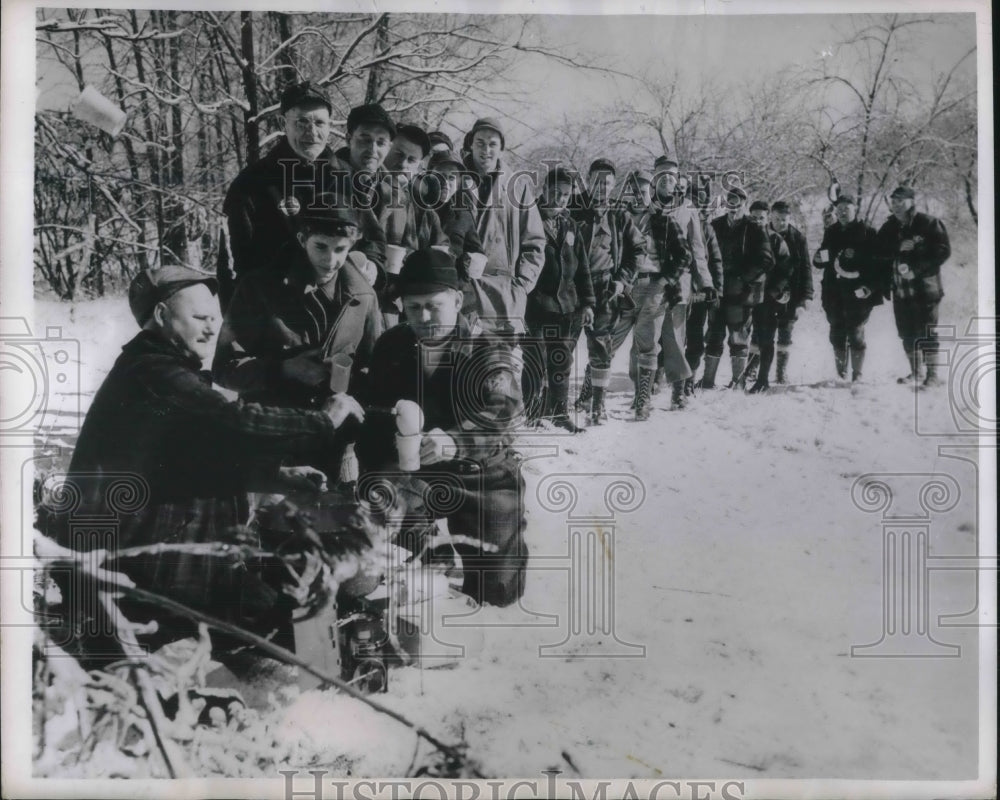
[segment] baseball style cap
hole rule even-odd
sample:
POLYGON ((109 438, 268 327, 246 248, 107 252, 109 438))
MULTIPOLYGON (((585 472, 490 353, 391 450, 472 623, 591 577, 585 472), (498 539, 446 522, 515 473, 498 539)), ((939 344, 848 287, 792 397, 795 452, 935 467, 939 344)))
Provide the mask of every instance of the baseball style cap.
POLYGON ((391 118, 380 104, 367 104, 352 108, 348 115, 347 122, 347 133, 349 137, 360 124, 378 125, 386 129, 389 133, 391 138, 395 138, 397 131, 396 127, 391 118))
POLYGON ((143 327, 150 318, 156 305, 186 287, 204 283, 214 295, 218 290, 218 280, 211 274, 179 265, 168 265, 155 270, 148 269, 140 271, 131 282, 128 293, 129 307, 138 324, 143 327))
POLYGON ((297 106, 308 104, 320 104, 326 107, 328 111, 332 113, 332 105, 324 92, 308 80, 291 86, 285 89, 280 98, 280 112, 284 113, 297 106))

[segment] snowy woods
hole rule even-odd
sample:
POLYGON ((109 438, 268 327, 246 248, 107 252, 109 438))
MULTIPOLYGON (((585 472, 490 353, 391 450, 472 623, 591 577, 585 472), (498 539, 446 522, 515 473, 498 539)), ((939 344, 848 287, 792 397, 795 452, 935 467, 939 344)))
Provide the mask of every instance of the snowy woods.
POLYGON ((798 198, 800 220, 817 215, 806 199, 823 194, 833 179, 860 198, 859 216, 869 221, 886 213, 885 194, 903 181, 940 200, 946 218, 976 221, 976 167, 975 47, 948 64, 935 65, 930 79, 915 81, 912 63, 925 61, 913 38, 952 23, 944 19, 909 15, 843 17, 835 43, 812 62, 773 74, 740 74, 734 65, 678 63, 667 56, 639 72, 624 71, 615 60, 552 36, 557 24, 545 17, 448 15, 45 9, 38 12, 36 30, 39 70, 55 87, 40 98, 35 118, 35 280, 63 299, 100 295, 124 286, 138 270, 170 260, 213 270, 222 246, 221 196, 239 170, 268 151, 281 133, 277 99, 285 86, 307 78, 324 86, 336 108, 333 144, 341 137, 348 108, 363 102, 380 102, 395 118, 462 137, 460 120, 487 110, 524 123, 532 133, 509 144, 512 166, 540 170, 542 159, 558 159, 582 171, 595 155, 613 155, 621 168, 649 167, 656 155, 675 148, 685 171, 717 175, 736 171, 754 196, 798 198), (582 86, 591 75, 615 78, 621 97, 586 97, 557 124, 542 121, 544 111, 522 101, 518 82, 526 74, 539 81, 555 68, 579 70, 582 86), (69 109, 77 94, 89 84, 127 112, 125 128, 115 139, 74 117, 69 109))

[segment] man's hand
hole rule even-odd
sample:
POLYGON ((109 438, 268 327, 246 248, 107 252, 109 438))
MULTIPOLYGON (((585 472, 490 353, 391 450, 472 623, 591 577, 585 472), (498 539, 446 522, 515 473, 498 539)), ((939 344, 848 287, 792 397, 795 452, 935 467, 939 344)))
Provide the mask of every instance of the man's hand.
POLYGON ((625 289, 625 284, 621 281, 612 281, 610 285, 611 293, 609 297, 609 301, 614 299, 622 295, 625 289))
POLYGON ((708 286, 701 290, 704 297, 704 302, 711 306, 718 307, 719 303, 719 298, 717 290, 712 286, 708 286))
POLYGON ((842 251, 842 257, 849 259, 853 259, 854 255, 854 248, 847 248, 842 251))
POLYGON ((359 422, 363 421, 365 416, 363 408, 353 397, 345 393, 338 393, 325 402, 322 409, 329 417, 335 426, 339 428, 349 416, 355 416, 359 422))
POLYGON ((426 433, 421 440, 420 453, 420 464, 428 465, 453 459, 457 454, 457 446, 453 438, 440 428, 434 428, 426 433))
POLYGON ((280 371, 283 378, 308 386, 316 386, 329 380, 329 368, 323 363, 323 353, 321 349, 313 349, 301 353, 281 362, 280 371))
POLYGON ((799 308, 804 312, 808 310, 811 304, 811 299, 805 299, 799 304, 799 308))
POLYGON ((668 280, 664 286, 663 295, 664 300, 668 308, 672 308, 681 302, 683 295, 679 282, 675 280, 668 280))
POLYGON ((325 492, 327 488, 327 476, 321 471, 309 466, 279 467, 279 481, 282 488, 289 491, 308 491, 325 492))
POLYGON ((866 299, 871 296, 872 292, 869 288, 865 286, 861 286, 855 290, 854 295, 859 299, 866 299))
POLYGON ((901 242, 899 248, 900 252, 911 252, 914 248, 914 244, 913 240, 907 239, 901 242))
POLYGON ((582 327, 588 328, 593 325, 595 317, 593 308, 589 306, 585 306, 582 310, 582 327))

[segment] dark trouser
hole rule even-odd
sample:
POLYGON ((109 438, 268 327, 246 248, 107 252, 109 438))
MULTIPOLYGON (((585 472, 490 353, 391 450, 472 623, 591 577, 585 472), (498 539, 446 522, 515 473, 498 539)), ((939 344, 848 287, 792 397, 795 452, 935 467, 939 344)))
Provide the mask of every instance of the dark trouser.
POLYGON ((898 333, 907 352, 911 352, 918 349, 925 353, 933 353, 939 349, 938 336, 936 329, 940 301, 929 302, 919 298, 901 298, 893 296, 893 310, 898 333))
POLYGON ((862 350, 866 349, 865 334, 865 326, 870 315, 872 306, 868 301, 864 301, 842 298, 837 302, 827 304, 824 308, 830 327, 829 340, 835 350, 845 350, 849 347, 853 350, 862 350))
POLYGON ((692 377, 692 370, 685 356, 686 338, 686 331, 689 312, 689 305, 685 303, 679 303, 665 310, 661 329, 660 342, 661 348, 657 364, 665 370, 665 380, 669 383, 675 383, 692 377))
POLYGON ((591 368, 602 371, 610 369, 613 352, 613 331, 618 318, 609 305, 609 298, 611 278, 611 272, 592 274, 596 300, 594 324, 586 330, 588 357, 588 363, 591 368))
POLYGON ((778 316, 777 333, 777 350, 780 351, 789 349, 793 342, 793 331, 798 315, 798 307, 790 303, 785 305, 783 312, 778 316))
POLYGON ((780 304, 770 297, 766 297, 762 303, 753 307, 752 316, 753 329, 752 334, 752 341, 759 347, 769 346, 774 347, 775 337, 782 319, 787 313, 787 304, 780 304))
POLYGON ((741 304, 739 297, 723 298, 721 306, 711 321, 706 343, 706 355, 721 357, 723 353, 726 329, 729 331, 728 343, 731 357, 745 356, 751 332, 753 306, 741 304))
POLYGON ((635 306, 620 316, 612 332, 612 356, 616 353, 630 332, 634 333, 630 357, 629 374, 633 381, 637 380, 638 369, 655 370, 657 365, 657 349, 658 333, 666 305, 663 298, 665 280, 654 273, 643 273, 635 280, 632 290, 632 296, 635 306))
MULTIPOLYGON (((720 313, 719 305, 701 301, 689 304, 688 317, 686 327, 686 339, 685 356, 692 372, 696 372, 703 356, 706 352, 706 344, 712 344, 713 327, 716 323, 715 319, 720 313)), ((722 330, 722 336, 718 338, 717 344, 721 355, 725 329, 725 324, 723 319, 722 330)))
POLYGON ((545 406, 554 410, 557 404, 565 403, 568 397, 569 377, 572 366, 574 350, 582 329, 582 315, 578 312, 567 314, 532 310, 526 321, 529 333, 521 342, 523 362, 522 389, 526 416, 531 419, 541 415, 545 406))
POLYGON ((525 484, 520 468, 520 460, 513 450, 505 448, 501 454, 482 460, 463 459, 421 468, 402 497, 406 499, 408 524, 419 528, 422 520, 446 517, 450 534, 483 542, 481 546, 465 543, 456 544, 455 548, 461 556, 464 576, 462 591, 479 602, 502 606, 511 605, 523 595, 529 551, 523 538, 526 522, 524 511, 525 484))

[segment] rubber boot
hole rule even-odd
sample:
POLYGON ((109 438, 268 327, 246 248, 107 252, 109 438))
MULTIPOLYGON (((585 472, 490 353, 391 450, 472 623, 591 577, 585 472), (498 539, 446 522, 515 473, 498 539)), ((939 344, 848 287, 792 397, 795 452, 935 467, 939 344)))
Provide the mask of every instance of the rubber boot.
POLYGON ((717 356, 706 355, 704 371, 702 378, 699 384, 701 389, 715 389, 715 380, 721 357, 717 356))
POLYGON ((672 383, 671 410, 681 410, 685 408, 687 404, 687 397, 685 393, 686 380, 681 380, 672 383))
POLYGON ((835 363, 837 374, 840 379, 847 379, 847 367, 848 353, 846 348, 834 348, 835 363))
POLYGON ((906 356, 910 366, 910 373, 897 379, 897 384, 902 384, 919 383, 921 370, 921 355, 919 350, 906 349, 906 356))
POLYGON ((651 406, 650 399, 654 374, 654 370, 647 368, 640 368, 639 370, 636 393, 635 419, 639 421, 648 420, 651 412, 651 406))
POLYGON ((789 354, 787 350, 779 350, 776 355, 776 384, 787 384, 787 367, 789 358, 789 354))
POLYGON ((728 388, 738 388, 745 385, 745 375, 747 360, 747 356, 731 356, 732 374, 732 379, 728 388))
POLYGON ((583 382, 577 398, 574 404, 574 408, 578 411, 582 411, 587 410, 590 404, 593 390, 592 382, 591 369, 589 363, 586 368, 583 382))
POLYGON ((755 382, 749 390, 749 393, 753 394, 765 392, 769 387, 769 375, 770 369, 774 356, 774 345, 762 344, 760 347, 760 362, 758 376, 755 382))
POLYGON ((850 350, 852 374, 852 382, 863 382, 863 370, 866 348, 854 348, 853 346, 850 350))

